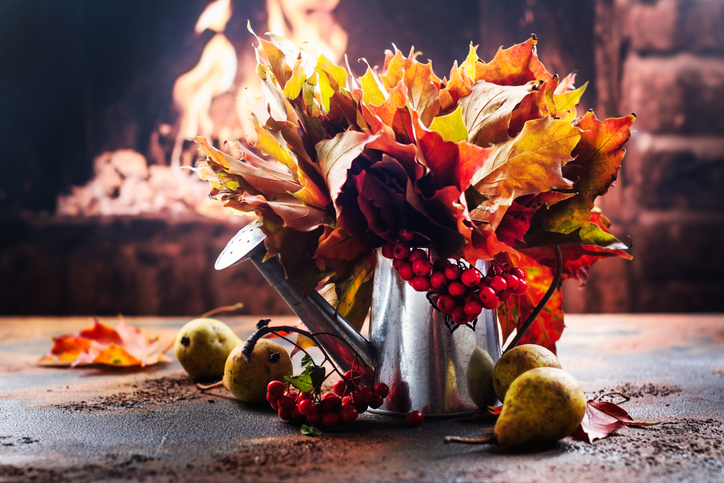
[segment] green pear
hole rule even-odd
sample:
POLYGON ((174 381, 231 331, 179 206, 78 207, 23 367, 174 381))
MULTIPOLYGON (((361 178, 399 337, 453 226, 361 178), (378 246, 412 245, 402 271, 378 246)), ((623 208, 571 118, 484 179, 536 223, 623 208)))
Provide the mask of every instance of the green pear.
POLYGON ((561 368, 560 362, 554 353, 542 346, 534 344, 524 344, 513 348, 502 355, 495 365, 493 371, 493 385, 495 393, 500 401, 504 401, 508 388, 517 377, 529 370, 540 367, 546 367, 561 368))
POLYGON ((189 322, 179 331, 175 343, 175 350, 176 356, 186 372, 195 380, 201 380, 220 379, 224 373, 224 366, 231 351, 242 342, 226 324, 215 319, 207 318, 199 318, 189 322))
POLYGON ((493 406, 496 402, 496 396, 493 385, 493 374, 494 362, 489 353, 477 346, 472 352, 466 373, 468 393, 475 404, 481 409, 485 409, 488 405, 493 406))
POLYGON ((507 448, 553 443, 572 433, 579 425, 584 415, 587 402, 584 394, 578 383, 571 375, 560 369, 549 367, 541 367, 524 372, 511 384, 506 394, 502 409, 494 429, 498 445, 507 448))
POLYGON ((223 382, 225 388, 241 401, 250 404, 257 404, 266 402, 267 385, 273 380, 284 381, 284 376, 293 376, 293 368, 290 356, 282 346, 275 342, 265 339, 261 339, 256 342, 248 363, 243 359, 242 354, 243 344, 233 349, 226 361, 224 369, 223 382))

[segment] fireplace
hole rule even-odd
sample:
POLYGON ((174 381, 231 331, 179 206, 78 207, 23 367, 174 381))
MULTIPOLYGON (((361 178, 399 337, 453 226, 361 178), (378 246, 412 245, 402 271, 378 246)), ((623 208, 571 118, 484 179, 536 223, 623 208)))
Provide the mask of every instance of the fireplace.
POLYGON ((586 290, 566 281, 564 303, 568 312, 724 310, 720 297, 724 284, 718 276, 724 265, 717 248, 724 245, 721 193, 724 153, 720 115, 724 90, 723 57, 724 2, 526 0, 383 1, 189 0, 128 1, 124 2, 13 0, 5 3, 0 27, 3 65, 13 66, 7 74, 8 108, 0 121, 6 144, 0 187, 0 314, 198 314, 219 305, 245 302, 245 313, 286 314, 292 313, 248 263, 217 273, 212 263, 228 239, 249 219, 230 215, 207 198, 208 188, 180 166, 190 166, 197 152, 186 138, 206 134, 216 145, 248 135, 241 98, 255 89, 252 27, 258 35, 272 29, 299 42, 311 38, 339 61, 345 51, 353 72, 363 74, 362 57, 377 65, 393 43, 405 52, 414 44, 442 77, 455 59, 463 59, 472 40, 481 59, 491 59, 498 47, 523 41, 534 31, 539 39, 539 55, 550 71, 564 75, 576 68, 579 82, 591 81, 582 107, 595 109, 598 117, 625 115, 635 110, 639 116, 619 180, 603 206, 619 238, 633 237, 635 262, 608 260, 594 266, 586 290), (647 33, 663 28, 663 35, 654 37, 647 33))

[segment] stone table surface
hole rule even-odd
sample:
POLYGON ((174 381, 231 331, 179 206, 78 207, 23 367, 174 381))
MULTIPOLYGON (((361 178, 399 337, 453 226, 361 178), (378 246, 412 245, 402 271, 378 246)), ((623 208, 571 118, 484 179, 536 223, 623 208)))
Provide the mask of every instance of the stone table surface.
MULTIPOLYGON (((578 379, 589 398, 612 390, 627 393, 632 399, 622 405, 636 421, 661 422, 649 428, 623 428, 604 439, 589 443, 567 438, 552 446, 534 451, 510 453, 489 446, 445 445, 444 435, 476 437, 492 429, 492 420, 427 419, 421 427, 409 428, 402 418, 364 413, 349 430, 312 437, 301 435, 298 426, 280 421, 271 410, 247 406, 225 396, 223 391, 200 394, 175 360, 141 369, 106 369, 95 367, 68 369, 40 367, 34 362, 52 347, 50 337, 75 332, 90 325, 90 317, 0 317, 0 481, 352 481, 486 481, 497 482, 662 481, 691 482, 724 481, 724 315, 569 315, 558 350, 563 367, 578 379)), ((127 320, 168 342, 188 319, 137 317, 127 320)), ((225 319, 240 336, 250 333, 257 318, 241 317, 225 319)), ((293 322, 292 318, 279 318, 273 324, 293 322)), ((115 326, 115 318, 102 318, 104 322, 115 326)))

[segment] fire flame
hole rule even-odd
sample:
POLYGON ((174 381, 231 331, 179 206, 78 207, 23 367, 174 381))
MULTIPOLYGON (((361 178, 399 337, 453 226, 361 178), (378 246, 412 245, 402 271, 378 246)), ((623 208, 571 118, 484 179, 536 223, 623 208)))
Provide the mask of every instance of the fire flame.
POLYGON ((214 123, 210 114, 211 105, 213 98, 228 91, 232 88, 237 68, 237 56, 235 48, 223 33, 227 23, 231 16, 231 7, 230 0, 216 0, 207 6, 197 22, 195 29, 197 35, 208 29, 218 32, 205 46, 198 64, 190 71, 180 76, 173 86, 173 99, 180 113, 180 129, 171 157, 171 167, 180 167, 184 140, 199 135, 211 137, 214 130, 214 123))

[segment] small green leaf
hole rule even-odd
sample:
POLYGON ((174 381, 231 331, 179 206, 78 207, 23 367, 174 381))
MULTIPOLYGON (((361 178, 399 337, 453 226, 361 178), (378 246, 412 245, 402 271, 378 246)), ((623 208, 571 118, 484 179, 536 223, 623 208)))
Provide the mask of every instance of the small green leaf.
POLYGON ((326 369, 321 366, 317 366, 310 370, 310 377, 312 384, 313 388, 319 388, 323 382, 326 376, 326 369))
POLYGON ((309 426, 305 424, 304 423, 301 427, 301 432, 303 435, 310 436, 320 436, 324 433, 321 430, 313 426, 309 426))
POLYGON ((285 380, 302 392, 311 392, 314 387, 311 376, 304 373, 298 376, 285 376, 285 380))
POLYGON ((304 356, 301 361, 301 366, 305 369, 307 369, 309 366, 314 364, 314 362, 312 358, 308 355, 304 355, 304 356))

